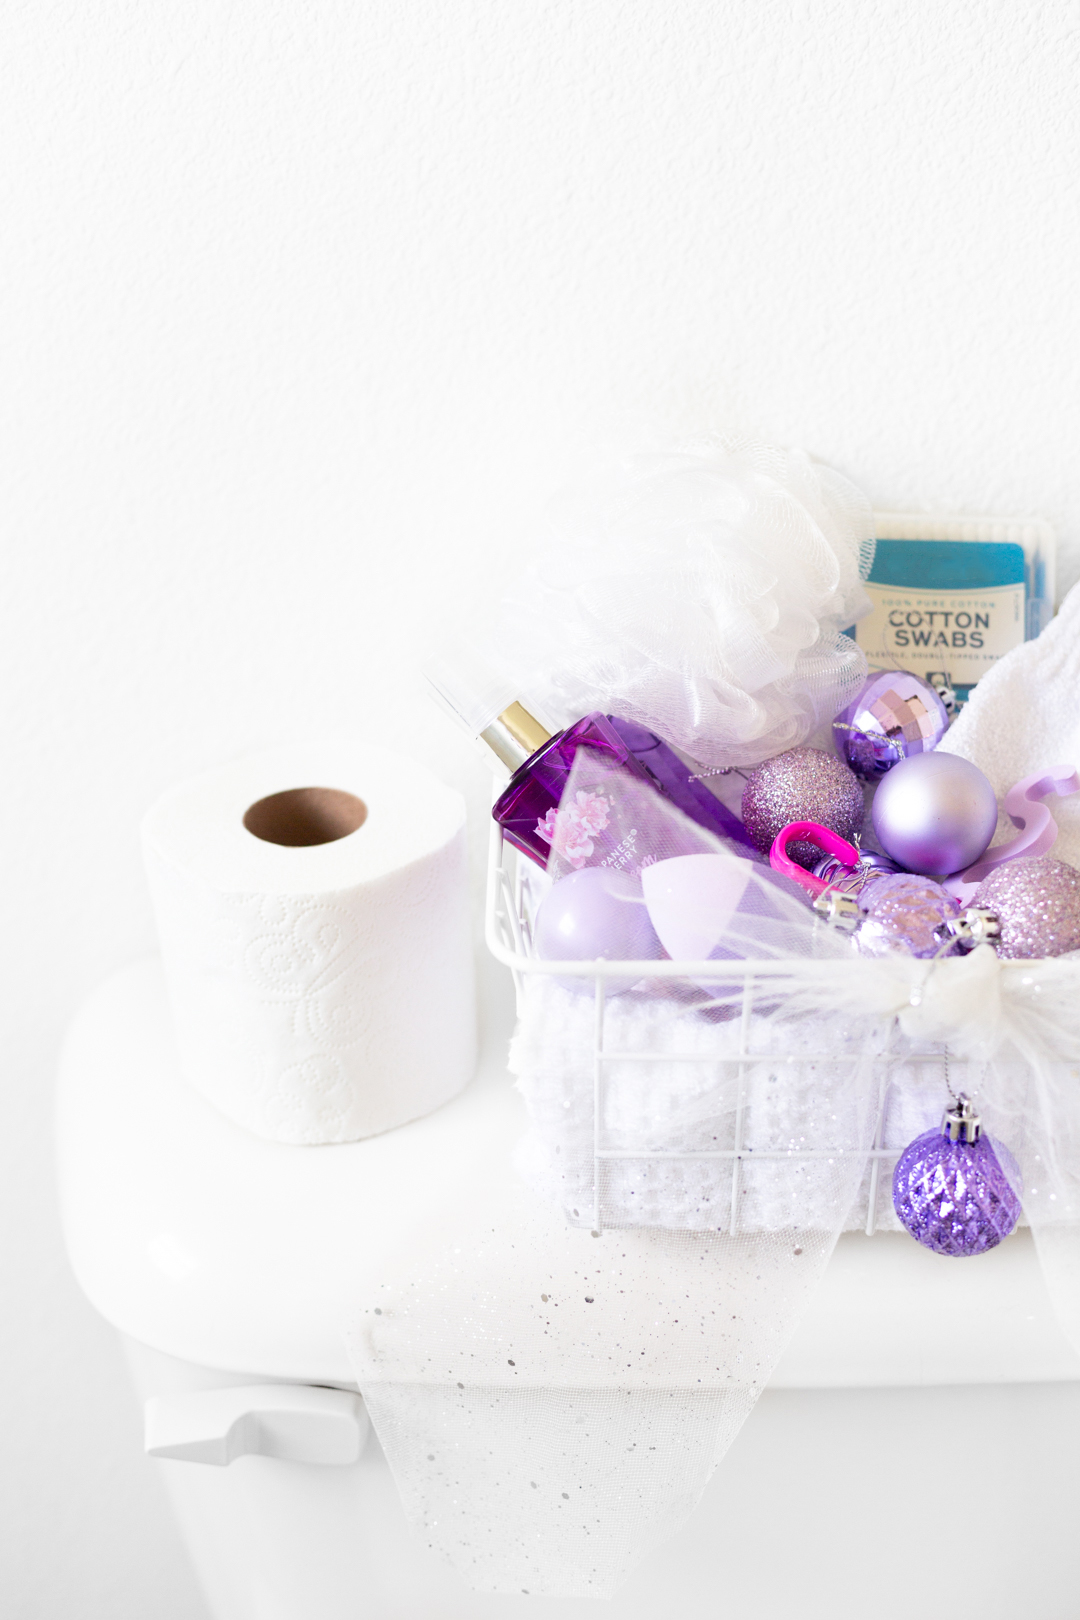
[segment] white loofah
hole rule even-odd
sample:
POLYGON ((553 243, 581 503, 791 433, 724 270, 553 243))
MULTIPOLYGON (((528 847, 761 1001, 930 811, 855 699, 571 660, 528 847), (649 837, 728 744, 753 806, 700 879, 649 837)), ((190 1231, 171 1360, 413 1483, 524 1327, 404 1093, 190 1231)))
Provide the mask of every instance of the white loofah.
POLYGON ((865 657, 844 631, 870 607, 862 585, 872 563, 874 544, 870 504, 850 483, 803 452, 730 436, 710 444, 629 458, 562 503, 542 553, 502 600, 493 639, 495 661, 520 673, 525 694, 550 720, 565 724, 591 709, 609 710, 644 724, 700 763, 714 767, 755 763, 803 742, 854 696, 866 674, 865 657))

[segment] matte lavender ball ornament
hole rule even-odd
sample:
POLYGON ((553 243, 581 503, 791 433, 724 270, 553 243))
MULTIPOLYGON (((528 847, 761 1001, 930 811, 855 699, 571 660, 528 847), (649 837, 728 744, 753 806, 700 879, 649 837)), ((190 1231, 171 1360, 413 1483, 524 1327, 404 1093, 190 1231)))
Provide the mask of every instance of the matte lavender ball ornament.
MULTIPOLYGON (((542 960, 639 960, 660 958, 662 951, 650 921, 639 879, 631 874, 602 867, 588 867, 559 878, 540 904, 533 926, 535 951, 542 960)), ((559 979, 559 983, 568 989, 594 994, 595 984, 589 977, 559 979)), ((606 982, 607 993, 614 994, 630 989, 637 979, 609 978, 606 982)))
POLYGON ((882 848, 905 868, 923 875, 950 875, 973 863, 986 850, 997 824, 997 802, 991 783, 977 767, 957 755, 934 752, 920 754, 902 761, 886 773, 877 787, 872 810, 873 826, 882 848))
POLYGON ((993 942, 1000 956, 1013 959, 1028 959, 1058 956, 1080 948, 1080 871, 1047 855, 1039 858, 1020 858, 1000 866, 987 877, 976 891, 971 904, 996 916, 1000 935, 993 942))
MULTIPOLYGON (((766 856, 783 828, 797 821, 812 821, 828 828, 850 843, 861 832, 864 816, 864 795, 859 781, 841 760, 826 752, 808 747, 797 747, 763 762, 748 774, 741 801, 742 818, 755 846, 766 856)), ((807 841, 790 843, 787 853, 800 865, 810 870, 821 858, 821 849, 807 841)))
POLYGON ((919 1243, 940 1254, 953 1257, 966 1257, 987 1252, 1013 1231, 1021 1213, 1021 1202, 1008 1180, 989 1138, 982 1135, 980 1121, 969 1098, 962 1094, 945 1113, 940 1130, 927 1132, 908 1144, 899 1160, 893 1176, 893 1203, 901 1224, 919 1243))
POLYGON ((949 727, 949 716, 941 696, 928 682, 907 671, 872 674, 855 700, 838 715, 833 725, 838 750, 857 774, 874 782, 904 759, 935 749, 949 727))

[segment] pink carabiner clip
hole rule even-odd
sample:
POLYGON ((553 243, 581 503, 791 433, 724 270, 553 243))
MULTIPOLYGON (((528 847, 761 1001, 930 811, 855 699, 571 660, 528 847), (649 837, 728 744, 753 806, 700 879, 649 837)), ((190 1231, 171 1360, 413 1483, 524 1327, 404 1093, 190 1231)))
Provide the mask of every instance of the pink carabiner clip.
POLYGON ((826 854, 837 858, 853 871, 859 865, 860 855, 857 848, 830 829, 820 824, 805 821, 789 823, 778 833, 770 849, 769 860, 772 868, 797 883, 814 898, 835 885, 817 877, 786 854, 789 842, 800 841, 810 843, 826 854))
POLYGON ((1064 797, 1080 791, 1080 775, 1075 768, 1064 765, 1033 774, 1023 779, 1007 792, 1003 801, 1003 808, 1019 831, 1018 836, 987 851, 973 864, 945 879, 942 886, 963 904, 969 903, 980 883, 997 867, 1016 858, 1041 856, 1051 848, 1057 837, 1057 825, 1049 809, 1041 801, 1052 793, 1064 797))

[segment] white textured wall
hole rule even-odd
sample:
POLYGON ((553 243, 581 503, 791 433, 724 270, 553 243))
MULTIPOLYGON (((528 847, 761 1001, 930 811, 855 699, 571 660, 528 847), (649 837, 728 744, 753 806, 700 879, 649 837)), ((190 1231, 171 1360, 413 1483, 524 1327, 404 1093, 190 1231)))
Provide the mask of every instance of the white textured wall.
POLYGON ((809 445, 887 505, 1042 513, 1061 528, 1065 584, 1080 574, 1078 239, 1080 16, 1075 0, 546 0, 90 0, 10 0, 0 11, 0 513, 4 542, 2 884, 5 1061, 0 1152, 3 1324, 0 1580, 5 1614, 61 1620, 194 1620, 201 1611, 147 1472, 109 1337, 77 1295, 61 1256, 51 1182, 48 1104, 57 1042, 80 994, 152 940, 135 839, 140 810, 176 776, 288 735, 343 729, 412 747, 481 803, 483 771, 424 706, 414 664, 433 627, 467 596, 475 573, 513 560, 522 520, 596 447, 726 424, 809 445))

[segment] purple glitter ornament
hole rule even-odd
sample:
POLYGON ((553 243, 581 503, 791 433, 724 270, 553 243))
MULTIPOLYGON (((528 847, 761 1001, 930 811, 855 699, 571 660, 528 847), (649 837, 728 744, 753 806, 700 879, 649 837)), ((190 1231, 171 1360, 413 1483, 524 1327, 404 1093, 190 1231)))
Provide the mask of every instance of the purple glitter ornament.
MULTIPOLYGON (((864 816, 864 793, 857 778, 840 759, 821 750, 800 746, 761 763, 748 775, 741 802, 742 818, 754 844, 765 855, 782 829, 796 821, 815 821, 850 841, 861 832, 864 816)), ((821 858, 821 850, 807 841, 790 843, 786 853, 800 865, 810 870, 821 858)))
POLYGON ((901 953, 923 959, 952 954, 958 949, 954 942, 944 949, 940 931, 944 922, 960 917, 960 905, 941 886, 929 878, 908 874, 880 877, 869 886, 863 906, 866 914, 856 936, 857 949, 863 956, 878 957, 901 953))
POLYGON ((907 1231, 921 1244, 942 1255, 959 1258, 980 1254, 994 1247, 1015 1228, 1021 1212, 1021 1202, 1007 1178, 990 1140, 981 1134, 981 1124, 968 1098, 962 1095, 946 1112, 940 1130, 927 1132, 908 1144, 897 1163, 893 1179, 893 1201, 897 1216, 907 1231))
MULTIPOLYGON (((647 912, 639 878, 603 867, 590 867, 559 878, 540 904, 534 923, 534 941, 537 954, 542 960, 639 960, 659 958, 662 953, 647 912)), ((558 980, 565 987, 594 995, 594 980, 586 978, 558 980)), ((609 995, 630 989, 637 979, 610 979, 605 982, 609 995)))
POLYGON ((1054 957, 1080 948, 1080 871, 1051 857, 1020 858, 996 868, 976 890, 971 905, 992 913, 998 919, 999 937, 992 942, 1001 957, 1015 959, 1054 957))
POLYGON ((903 759, 934 749, 949 726, 949 716, 940 695, 929 683, 912 673, 899 671, 871 675, 855 700, 837 716, 833 730, 838 749, 855 773, 869 780, 877 780, 903 759))
POLYGON ((877 787, 872 810, 873 827, 883 849, 904 867, 921 874, 952 874, 971 864, 983 853, 995 831, 998 811, 993 788, 983 773, 967 760, 951 754, 937 752, 920 754, 899 763, 884 776, 877 787))

